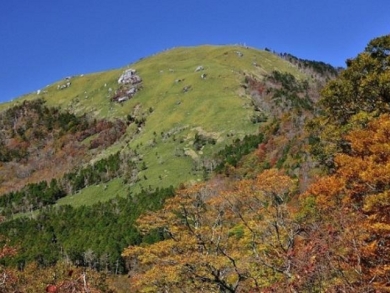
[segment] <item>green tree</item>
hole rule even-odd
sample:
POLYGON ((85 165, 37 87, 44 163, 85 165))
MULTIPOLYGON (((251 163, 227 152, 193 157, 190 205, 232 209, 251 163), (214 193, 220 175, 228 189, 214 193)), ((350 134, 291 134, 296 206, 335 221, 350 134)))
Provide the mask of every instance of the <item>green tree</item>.
POLYGON ((356 58, 347 60, 347 69, 343 71, 337 79, 329 82, 322 92, 322 99, 321 103, 324 107, 328 118, 339 124, 348 123, 351 117, 361 111, 382 113, 389 112, 390 108, 390 35, 376 38, 369 42, 369 43, 363 52, 359 54, 356 58))
POLYGON ((311 149, 312 153, 327 167, 334 168, 333 159, 333 155, 337 152, 349 150, 349 143, 342 137, 348 132, 356 127, 361 128, 366 126, 369 120, 382 114, 390 112, 390 34, 371 40, 363 52, 359 54, 356 58, 347 60, 347 67, 336 79, 329 82, 324 88, 321 93, 321 99, 319 104, 322 108, 322 115, 308 124, 308 128, 312 132, 311 149))

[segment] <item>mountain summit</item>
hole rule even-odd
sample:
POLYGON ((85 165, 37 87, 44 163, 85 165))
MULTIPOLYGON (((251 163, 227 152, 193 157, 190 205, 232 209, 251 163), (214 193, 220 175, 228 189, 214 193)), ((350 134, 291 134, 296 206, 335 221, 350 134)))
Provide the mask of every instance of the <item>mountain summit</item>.
MULTIPOLYGON (((34 263, 41 267, 59 268, 62 261, 101 271, 123 273, 130 269, 129 258, 121 255, 125 247, 162 240, 167 235, 158 228, 150 230, 145 236, 135 225, 137 218, 146 212, 160 209, 166 200, 181 190, 195 188, 207 180, 222 190, 234 186, 238 180, 254 180, 260 172, 274 168, 283 169, 293 180, 294 190, 304 190, 321 170, 307 148, 311 141, 304 126, 318 115, 319 91, 327 81, 336 77, 339 71, 326 63, 300 59, 289 54, 283 54, 241 46, 201 46, 176 48, 143 59, 119 69, 85 75, 69 76, 36 92, 24 96, 12 102, 0 105, 0 183, 0 212, 6 221, 0 225, 0 233, 9 238, 11 244, 23 247, 16 258, 5 258, 6 266, 31 267, 34 263)), ((73 282, 75 288, 83 283, 73 282)), ((286 176, 276 175, 285 181, 286 176)))

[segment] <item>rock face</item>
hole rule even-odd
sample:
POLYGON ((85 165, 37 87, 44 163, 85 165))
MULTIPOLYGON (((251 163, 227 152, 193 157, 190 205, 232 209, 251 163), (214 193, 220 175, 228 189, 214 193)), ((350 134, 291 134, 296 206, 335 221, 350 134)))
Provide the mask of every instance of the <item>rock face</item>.
POLYGON ((118 80, 118 83, 121 84, 130 84, 134 85, 142 82, 142 80, 139 75, 136 74, 136 71, 137 70, 129 68, 131 69, 128 69, 122 74, 118 80))
POLYGON ((136 70, 131 68, 126 70, 125 70, 118 80, 118 84, 122 85, 116 90, 114 96, 111 97, 111 100, 120 103, 124 102, 128 100, 134 96, 142 87, 142 80, 140 76, 136 74, 136 70))

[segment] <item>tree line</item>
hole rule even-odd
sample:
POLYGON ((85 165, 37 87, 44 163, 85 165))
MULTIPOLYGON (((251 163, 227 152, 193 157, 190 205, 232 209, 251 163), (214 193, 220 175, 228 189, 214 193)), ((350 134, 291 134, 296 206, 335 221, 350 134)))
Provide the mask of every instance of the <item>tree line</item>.
POLYGON ((156 230, 144 236, 140 235, 139 231, 134 225, 135 220, 143 213, 149 210, 155 210, 161 207, 165 200, 175 194, 172 187, 150 191, 143 191, 138 194, 129 194, 125 197, 117 197, 107 202, 75 208, 68 205, 62 206, 48 206, 40 211, 35 218, 22 217, 4 222, 0 226, 0 234, 8 239, 8 245, 19 248, 16 256, 3 258, 0 264, 16 267, 22 270, 28 263, 35 262, 40 267, 47 267, 55 264, 61 260, 68 261, 78 266, 88 267, 96 270, 120 274, 126 272, 126 264, 121 255, 122 250, 130 244, 137 245, 143 242, 152 243, 160 239, 160 232, 156 230))

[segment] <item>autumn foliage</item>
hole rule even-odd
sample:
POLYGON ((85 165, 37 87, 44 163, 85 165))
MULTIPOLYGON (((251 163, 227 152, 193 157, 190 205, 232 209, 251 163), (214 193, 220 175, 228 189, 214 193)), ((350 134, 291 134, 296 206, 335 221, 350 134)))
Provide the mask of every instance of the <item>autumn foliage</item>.
POLYGON ((136 290, 156 292, 164 288, 170 288, 174 291, 186 287, 186 292, 197 291, 247 292, 251 288, 255 290, 268 287, 274 282, 282 282, 288 286, 293 274, 293 265, 289 256, 293 253, 294 239, 301 229, 291 218, 287 203, 296 186, 296 182, 277 170, 271 169, 259 175, 256 179, 240 181, 227 190, 219 190, 211 185, 197 185, 181 191, 173 198, 168 200, 163 210, 146 215, 139 220, 139 229, 146 234, 158 228, 164 235, 164 240, 150 245, 129 247, 123 253, 130 265, 131 283, 136 290))
POLYGON ((326 221, 333 225, 340 239, 336 244, 345 248, 340 257, 346 258, 345 265, 353 266, 354 276, 347 281, 352 287, 356 286, 359 288, 372 286, 380 292, 390 290, 389 278, 390 274, 390 196, 389 192, 390 172, 390 117, 387 113, 367 124, 367 128, 353 131, 346 136, 346 140, 350 142, 351 149, 348 153, 338 154, 335 158, 337 170, 333 175, 323 178, 310 188, 305 196, 314 196, 317 209, 322 221, 326 221))
MULTIPOLYGON (((299 182, 277 169, 264 170, 253 179, 231 180, 215 186, 214 181, 180 190, 174 198, 168 200, 162 210, 145 215, 138 220, 139 230, 145 235, 158 230, 164 240, 155 243, 128 247, 122 254, 127 259, 131 288, 137 292, 332 292, 390 292, 390 118, 388 107, 389 91, 388 87, 389 35, 371 41, 364 52, 355 59, 347 61, 348 67, 338 79, 329 83, 323 91, 321 103, 324 114, 308 127, 313 154, 319 158, 319 163, 330 166, 328 175, 317 178, 302 194, 298 193, 299 182)), ((262 143, 256 153, 259 158, 265 157, 265 149, 262 143)))
POLYGON ((254 179, 241 181, 218 188, 211 183, 193 186, 179 191, 175 197, 168 200, 162 210, 145 215, 138 220, 140 230, 144 235, 158 229, 165 240, 156 243, 129 247, 122 253, 127 259, 130 271, 130 284, 135 291, 146 292, 156 292, 165 289, 175 292, 182 288, 187 292, 201 291, 242 292, 340 292, 389 292, 390 258, 390 198, 389 193, 390 171, 390 117, 386 114, 370 122, 366 128, 350 132, 345 138, 350 144, 350 152, 338 154, 335 158, 337 169, 334 174, 320 178, 303 195, 296 196, 297 182, 276 169, 266 170, 254 179))
POLYGON ((41 182, 43 177, 46 181, 60 177, 74 168, 81 162, 87 162, 91 155, 91 150, 99 148, 105 148, 111 145, 123 135, 127 127, 126 123, 120 120, 110 121, 89 119, 86 115, 77 116, 67 111, 63 111, 58 108, 46 106, 43 98, 30 101, 25 101, 10 108, 0 114, 0 194, 18 190, 27 184, 41 182))
MULTIPOLYGON (((273 102, 273 121, 268 124, 268 130, 258 135, 246 137, 218 153, 218 173, 207 182, 183 185, 173 193, 173 188, 165 194, 143 192, 144 196, 129 196, 127 202, 118 199, 83 210, 83 224, 95 231, 104 231, 113 242, 107 242, 107 246, 131 245, 122 251, 122 268, 128 272, 128 292, 360 292, 364 293, 390 292, 390 70, 390 36, 384 36, 371 41, 363 53, 347 62, 348 67, 338 78, 328 83, 323 90, 318 113, 309 112, 317 106, 317 99, 307 99, 308 84, 297 80, 292 75, 275 72, 263 82, 246 77, 248 88, 254 92, 254 106, 262 110, 266 98, 273 102), (304 118, 317 117, 303 129, 304 118), (148 207, 149 211, 139 216, 136 227, 131 223, 148 207), (121 230, 125 225, 130 233, 121 230), (126 223, 125 218, 133 219, 126 223)), ((101 273, 92 270, 95 257, 90 249, 83 254, 83 267, 60 261, 49 267, 44 261, 28 263, 21 269, 0 267, 0 292, 109 292, 101 264, 101 273)), ((56 142, 48 140, 47 150, 53 148, 60 153, 73 150, 75 156, 86 149, 66 143, 67 138, 76 138, 81 141, 87 138, 91 149, 112 144, 125 131, 122 122, 95 121, 89 131, 82 128, 83 123, 72 123, 75 117, 64 114, 64 136, 50 128, 49 133, 61 137, 56 142)), ((22 107, 7 118, 9 135, 0 146, 0 158, 5 166, 13 166, 21 160, 26 160, 35 150, 24 137, 29 136, 39 141, 39 132, 18 127, 22 124, 18 117, 27 111, 22 107)), ((67 186, 69 190, 78 190, 92 183, 101 172, 111 179, 124 167, 123 161, 132 161, 118 154, 109 160, 67 175, 76 186, 67 186)), ((13 257, 18 251, 3 240, 0 252, 0 260, 13 257)), ((43 212, 40 222, 33 225, 45 227, 51 232, 56 230, 45 222, 43 212)), ((197 135, 195 144, 199 148, 208 141, 197 135)), ((105 248, 99 234, 96 238, 100 248, 105 248)), ((255 123, 263 123, 263 116, 258 113, 255 123)), ((62 239, 50 236, 53 246, 62 239)), ((86 233, 76 234, 87 243, 86 233)), ((114 266, 106 260, 105 271, 114 266)))
POLYGON ((68 293, 78 292, 79 293, 93 293, 114 292, 107 286, 106 276, 95 271, 88 269, 77 267, 64 263, 59 263, 51 267, 41 267, 34 263, 30 263, 22 270, 0 267, 1 276, 0 279, 0 293, 33 292, 68 293))

